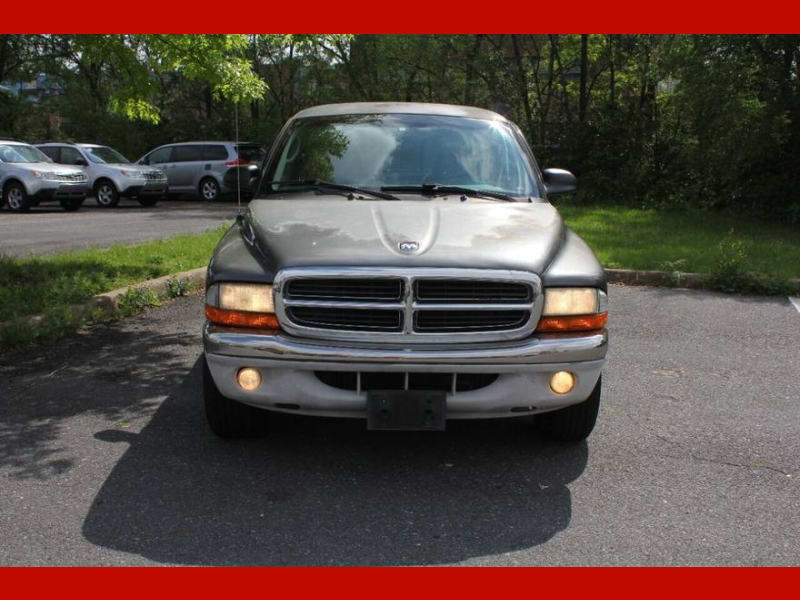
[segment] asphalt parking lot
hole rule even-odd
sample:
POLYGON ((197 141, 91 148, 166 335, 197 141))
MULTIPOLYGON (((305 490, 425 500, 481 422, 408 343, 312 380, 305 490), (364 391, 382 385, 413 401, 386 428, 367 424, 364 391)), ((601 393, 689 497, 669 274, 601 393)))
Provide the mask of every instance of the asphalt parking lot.
POLYGON ((122 199, 116 208, 100 208, 90 196, 79 211, 67 213, 57 204, 46 204, 22 214, 13 212, 6 207, 0 211, 0 254, 23 256, 31 253, 42 254, 68 251, 90 246, 107 246, 118 243, 131 243, 174 236, 183 233, 200 233, 218 225, 224 220, 236 218, 237 208, 235 202, 208 203, 197 200, 172 200, 162 201, 154 207, 144 207, 135 201, 122 199))
POLYGON ((222 443, 207 430, 201 406, 199 375, 201 297, 184 298, 127 321, 97 326, 51 347, 0 359, 0 564, 377 565, 446 564, 503 565, 605 564, 797 565, 800 561, 800 387, 797 376, 800 341, 800 313, 784 298, 739 297, 689 291, 611 286, 611 348, 598 427, 586 443, 568 447, 533 437, 527 420, 452 423, 444 433, 368 433, 361 422, 283 417, 265 438, 222 443))

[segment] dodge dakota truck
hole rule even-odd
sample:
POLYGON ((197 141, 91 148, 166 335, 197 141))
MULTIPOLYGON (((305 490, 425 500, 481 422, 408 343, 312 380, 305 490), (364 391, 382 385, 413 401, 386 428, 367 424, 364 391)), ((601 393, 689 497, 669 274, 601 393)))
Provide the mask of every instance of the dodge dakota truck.
POLYGON ((533 429, 558 440, 579 441, 587 437, 595 426, 601 395, 601 376, 607 349, 607 291, 604 271, 590 247, 565 225, 550 198, 576 189, 575 176, 562 169, 541 170, 518 127, 497 113, 477 108, 423 103, 352 103, 321 106, 300 111, 283 126, 261 167, 235 174, 240 186, 252 199, 217 246, 208 267, 206 283, 203 374, 205 411, 212 432, 224 437, 247 434, 272 411, 363 419, 370 430, 443 430, 448 420, 532 416, 533 429))

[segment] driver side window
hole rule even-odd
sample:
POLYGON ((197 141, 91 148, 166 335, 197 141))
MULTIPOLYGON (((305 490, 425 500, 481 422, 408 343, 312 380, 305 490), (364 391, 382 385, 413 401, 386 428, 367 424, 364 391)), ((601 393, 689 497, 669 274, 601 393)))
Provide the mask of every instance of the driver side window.
POLYGON ((147 156, 145 160, 146 164, 161 164, 171 162, 171 158, 173 147, 164 147, 156 150, 147 156))
POLYGON ((76 148, 68 147, 61 147, 61 157, 60 162, 63 164, 72 165, 76 165, 85 163, 84 159, 80 152, 76 148))

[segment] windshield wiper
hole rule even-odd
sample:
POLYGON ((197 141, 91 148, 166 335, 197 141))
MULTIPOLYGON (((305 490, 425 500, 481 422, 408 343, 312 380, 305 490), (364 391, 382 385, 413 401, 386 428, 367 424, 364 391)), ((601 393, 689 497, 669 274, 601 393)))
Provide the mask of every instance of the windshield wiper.
MULTIPOLYGON (((387 200, 399 200, 396 196, 380 191, 367 189, 315 179, 298 179, 296 180, 279 180, 264 182, 264 185, 273 185, 308 186, 320 190, 326 189, 354 194, 360 194, 367 195, 387 200)), ((269 190, 275 192, 287 190, 269 190)))
POLYGON ((491 198, 511 202, 517 201, 512 196, 498 192, 478 190, 466 187, 429 183, 420 185, 398 186, 383 186, 380 190, 388 192, 392 191, 397 192, 420 192, 424 194, 461 194, 465 196, 491 198))

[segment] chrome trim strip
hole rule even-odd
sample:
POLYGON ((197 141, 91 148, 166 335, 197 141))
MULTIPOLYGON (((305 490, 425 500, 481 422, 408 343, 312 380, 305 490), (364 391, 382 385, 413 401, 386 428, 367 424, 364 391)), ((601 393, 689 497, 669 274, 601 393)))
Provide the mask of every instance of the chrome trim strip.
POLYGON ((274 278, 273 287, 275 311, 282 328, 291 336, 320 339, 362 342, 382 342, 407 344, 460 343, 512 340, 524 339, 532 334, 541 314, 543 299, 541 280, 536 274, 523 271, 461 268, 331 267, 293 267, 280 270, 274 278), (402 302, 329 300, 294 300, 284 296, 284 287, 291 279, 318 278, 378 278, 401 279, 404 283, 404 296, 402 302), (521 283, 531 286, 531 302, 466 303, 462 302, 449 303, 438 301, 428 303, 414 299, 414 282, 419 279, 459 279, 521 283), (404 311, 403 331, 360 331, 310 327, 296 324, 288 317, 287 309, 292 306, 307 306, 333 308, 360 308, 395 309, 404 311), (414 330, 414 313, 420 310, 442 311, 447 310, 530 311, 530 316, 524 324, 514 329, 477 331, 420 332, 414 330))
POLYGON ((348 365, 359 363, 381 364, 385 368, 391 365, 400 369, 404 365, 420 363, 442 365, 451 365, 455 369, 463 365, 515 365, 603 360, 607 351, 608 335, 606 330, 584 334, 544 334, 519 341, 472 344, 460 347, 431 345, 420 347, 351 344, 346 346, 338 343, 297 339, 282 333, 271 335, 252 331, 248 332, 206 324, 203 333, 205 352, 214 354, 246 358, 275 359, 288 368, 294 361, 299 367, 304 363, 329 363, 348 365))

